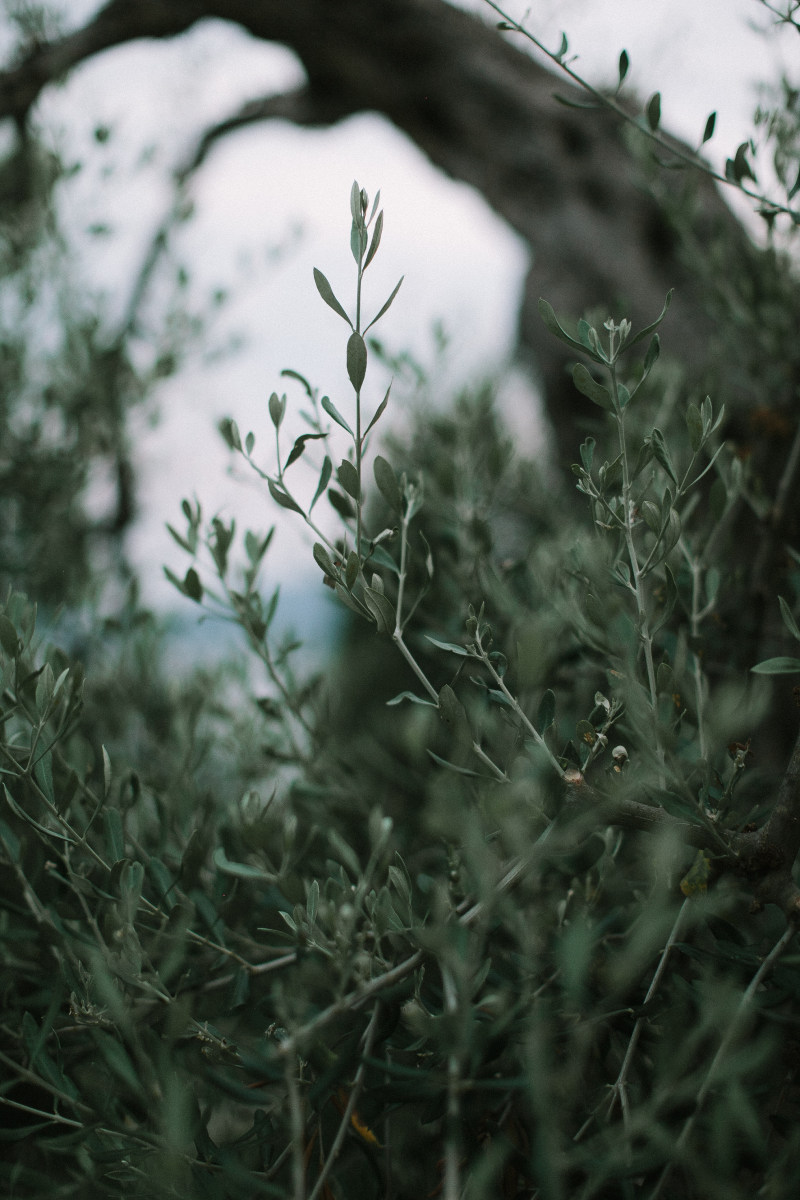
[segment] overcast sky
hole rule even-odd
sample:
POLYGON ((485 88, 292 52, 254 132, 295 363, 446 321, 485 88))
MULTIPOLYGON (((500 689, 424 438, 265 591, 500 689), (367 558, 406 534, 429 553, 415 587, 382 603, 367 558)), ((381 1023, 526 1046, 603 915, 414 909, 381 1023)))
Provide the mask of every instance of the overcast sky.
MULTIPOLYGON (((321 304, 313 288, 312 267, 323 269, 346 305, 352 294, 354 269, 349 250, 348 196, 353 177, 372 194, 380 186, 386 214, 382 248, 368 275, 367 308, 379 306, 402 273, 406 283, 378 331, 395 350, 408 346, 425 362, 432 358, 431 324, 441 318, 451 334, 450 379, 466 380, 503 363, 511 346, 516 304, 526 264, 523 247, 470 189, 440 176, 405 137, 380 118, 364 115, 329 131, 300 131, 279 122, 242 131, 221 143, 191 185, 196 216, 184 228, 176 245, 193 270, 193 295, 200 297, 220 285, 234 297, 213 328, 215 345, 234 333, 244 338, 242 352, 211 365, 200 357, 161 389, 159 427, 139 429, 140 519, 129 546, 142 569, 145 598, 158 605, 174 601, 162 578, 161 563, 181 564, 164 530, 165 520, 176 521, 181 498, 196 491, 211 516, 215 510, 265 528, 277 516, 267 498, 227 478, 228 458, 214 425, 225 414, 261 436, 270 468, 266 399, 285 366, 300 370, 344 407, 348 403, 342 322, 321 304)), ((244 99, 296 85, 303 75, 291 53, 255 40, 234 27, 213 20, 175 41, 132 44, 108 52, 75 71, 65 86, 48 92, 40 111, 59 143, 87 164, 64 195, 64 212, 78 244, 86 279, 105 296, 106 313, 122 312, 129 279, 170 198, 166 177, 204 125, 235 109, 244 99), (97 149, 92 133, 99 123, 112 130, 106 149, 97 149), (111 227, 105 238, 86 232, 101 221, 111 227)), ((530 27, 554 49, 565 29, 577 67, 594 82, 614 82, 620 49, 631 58, 630 85, 644 96, 661 90, 663 125, 696 144, 711 108, 720 114, 710 156, 722 162, 750 132, 757 83, 792 67, 800 46, 795 30, 768 39, 753 30, 752 21, 764 25, 764 9, 754 0, 555 0, 531 5, 530 27)), ((283 521, 272 565, 277 574, 317 573, 299 526, 283 521)), ((75 23, 91 5, 70 0, 67 10, 75 23)), ((521 18, 528 5, 509 0, 509 12, 521 18)), ((482 0, 465 0, 462 6, 482 13, 482 0)), ((385 384, 381 375, 373 388, 376 403, 385 384)))

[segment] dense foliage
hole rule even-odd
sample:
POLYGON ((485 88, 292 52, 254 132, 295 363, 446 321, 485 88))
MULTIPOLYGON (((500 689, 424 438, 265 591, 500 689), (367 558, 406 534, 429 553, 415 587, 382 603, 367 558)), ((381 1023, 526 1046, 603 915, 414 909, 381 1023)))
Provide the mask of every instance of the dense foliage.
MULTIPOLYGON (((265 587, 271 532, 244 530, 185 501, 167 576, 204 618, 235 626, 248 655, 216 670, 170 671, 166 635, 130 594, 117 619, 82 636, 81 663, 38 629, 34 600, 9 589, 0 612, 0 1030, 1 1180, 10 1197, 355 1197, 716 1198, 793 1196, 800 1185, 798 1106, 800 763, 794 676, 800 668, 800 558, 793 540, 797 430, 782 424, 777 457, 739 409, 730 446, 723 400, 687 389, 670 331, 670 296, 645 330, 618 315, 572 321, 542 300, 541 321, 575 358, 573 382, 597 415, 575 444, 574 488, 519 453, 486 386, 435 409, 421 394, 407 436, 378 441, 392 392, 373 394, 374 327, 402 291, 374 300, 367 271, 380 247, 384 213, 355 182, 349 199, 355 299, 315 271, 321 317, 340 322, 352 400, 335 402, 294 370, 245 435, 231 418, 221 431, 275 503, 311 531, 319 588, 351 622, 331 660, 303 667, 296 645, 276 634, 279 588, 265 587)), ((752 344, 766 352, 782 419, 797 391, 793 329, 766 314, 795 277, 775 250, 749 313, 752 344)), ((710 247, 708 295, 720 322, 720 354, 742 338, 741 289, 727 314, 710 247)), ((792 143, 792 93, 775 119, 780 154, 792 143)))
MULTIPOLYGON (((88 690, 80 667, 37 638, 33 606, 11 594, 0 619, 3 666, 3 877, 5 1181, 14 1196, 444 1195, 632 1196, 785 1194, 797 1185, 795 1026, 800 975, 794 939, 797 763, 761 761, 758 731, 770 714, 771 690, 741 668, 718 599, 736 585, 729 544, 744 478, 741 462, 718 439, 722 415, 711 402, 669 403, 658 380, 660 314, 651 328, 633 332, 625 321, 568 331, 544 301, 541 318, 579 357, 574 383, 603 413, 574 470, 588 509, 582 520, 554 502, 533 466, 518 461, 486 394, 469 397, 424 426, 424 478, 372 451, 371 439, 386 402, 366 401, 367 325, 361 318, 363 276, 381 240, 382 214, 354 184, 350 207, 358 292, 354 322, 319 271, 316 289, 347 327, 347 363, 355 401, 346 415, 304 380, 307 428, 288 449, 280 441, 288 400, 273 393, 268 408, 275 444, 271 470, 231 420, 224 435, 257 468, 274 500, 313 528, 322 582, 378 636, 345 649, 331 677, 295 678, 291 647, 272 644, 277 595, 263 599, 258 574, 270 537, 236 530, 187 503, 175 539, 193 562, 171 578, 190 600, 239 623, 271 687, 241 704, 252 676, 196 677, 179 686, 159 678, 157 634, 145 619, 117 632, 119 655, 88 690), (317 448, 322 462, 310 497, 293 486, 294 465, 317 448), (342 523, 339 537, 325 537, 313 510, 327 490, 342 523), (364 675, 375 646, 386 644, 405 673, 394 696, 385 655, 364 675)), ((781 600, 788 635, 797 634, 792 600, 781 600)))

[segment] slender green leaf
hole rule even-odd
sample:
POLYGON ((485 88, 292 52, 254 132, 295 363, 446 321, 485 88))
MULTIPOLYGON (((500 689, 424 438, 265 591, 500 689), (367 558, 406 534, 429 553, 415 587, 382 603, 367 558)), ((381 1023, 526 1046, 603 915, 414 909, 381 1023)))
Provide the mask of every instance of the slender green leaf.
POLYGON ((395 706, 407 700, 412 703, 433 708, 437 708, 437 704, 431 700, 419 696, 409 691, 403 691, 386 702, 387 706, 395 706))
POLYGON ((610 391, 594 379, 584 364, 578 362, 573 369, 573 380, 577 389, 594 403, 607 411, 614 411, 614 406, 610 391))
POLYGON ((312 546, 312 554, 314 559, 326 575, 334 579, 337 573, 333 563, 327 550, 322 544, 317 542, 312 546))
POLYGON ((5 652, 9 657, 16 657, 20 649, 20 643, 15 626, 12 622, 5 614, 0 614, 0 644, 5 652))
POLYGON ((383 228, 383 210, 378 215, 370 246, 363 267, 364 271, 368 267, 377 252, 381 240, 383 228))
POLYGON ((337 470, 337 478, 343 489, 348 495, 358 502, 360 499, 360 490, 358 472, 355 466, 349 460, 345 459, 341 463, 337 470))
POLYGON ((800 659, 783 656, 779 656, 765 660, 751 668, 751 672, 761 674, 771 675, 792 674, 800 672, 800 659))
POLYGON ((686 421, 689 434, 691 449, 695 454, 700 448, 703 441, 703 423, 700 411, 695 404, 689 403, 686 414, 686 421))
POLYGON ((709 115, 706 121, 701 143, 702 146, 711 139, 714 133, 717 115, 716 111, 712 111, 709 115))
POLYGON ((392 385, 391 381, 385 395, 378 408, 366 428, 362 437, 362 443, 370 431, 380 418, 387 406, 392 385))
POLYGON ((203 594, 203 587, 198 574, 194 568, 188 568, 182 584, 182 590, 187 597, 198 603, 202 600, 203 594))
POLYGON ((276 875, 260 867, 248 864, 232 861, 227 858, 224 849, 220 846, 213 852, 212 859, 215 868, 225 875, 247 880, 260 881, 268 883, 275 883, 276 875))
POLYGON ((52 758, 52 751, 48 749, 37 761, 34 768, 34 776, 50 804, 55 804, 55 793, 53 777, 52 758))
POLYGON ((293 378, 301 383, 309 399, 314 400, 315 393, 306 377, 294 370, 288 369, 282 369, 280 373, 281 377, 293 378))
POLYGON ((439 649, 450 652, 462 657, 472 657, 466 647, 440 640, 430 635, 425 635, 426 639, 439 649))
POLYGON ((351 226, 351 234, 350 243, 353 256, 356 263, 360 264, 364 255, 367 244, 367 231, 362 217, 358 222, 354 221, 351 226))
POLYGON ((0 820, 0 839, 4 844, 7 852, 12 863, 17 864, 19 860, 21 845, 20 840, 8 825, 4 821, 0 820))
POLYGON ((647 121, 651 131, 656 131, 660 123, 661 115, 661 97, 659 92, 655 92, 648 101, 645 109, 647 121))
POLYGON ((359 556, 356 550, 352 549, 348 554, 345 566, 345 586, 351 591, 355 584, 361 567, 359 556))
POLYGON ((237 423, 230 418, 225 418, 219 422, 218 427, 219 431, 229 448, 242 452, 243 447, 237 423))
POLYGON ((348 423, 336 408, 328 396, 322 396, 321 406, 326 413, 341 427, 352 437, 354 437, 353 432, 348 423))
POLYGON ((103 811, 105 833, 108 850, 108 856, 114 864, 125 858, 124 836, 121 817, 118 809, 108 806, 103 811))
POLYGON ((301 457, 308 441, 323 439, 326 435, 322 433, 310 433, 298 436, 288 457, 284 466, 284 471, 301 457))
POLYGON ((589 349, 589 347, 566 332, 560 324, 551 305, 541 297, 538 302, 538 308, 541 319, 549 331, 560 340, 582 354, 588 354, 597 361, 602 361, 598 355, 589 349))
POLYGON ((364 591, 364 601, 377 626, 378 632, 386 632, 391 634, 395 630, 396 616, 394 607, 387 597, 374 589, 367 587, 364 591))
POLYGON ((587 472, 591 470, 596 442, 595 438, 590 436, 586 438, 580 447, 580 454, 582 463, 584 468, 587 472))
POLYGON ((629 57, 625 49, 623 49, 620 54, 618 64, 618 87, 622 84, 628 72, 630 63, 629 57))
POLYGON ((670 306, 673 293, 673 289, 669 289, 662 309, 658 317, 651 324, 647 326, 632 338, 626 345, 629 349, 646 338, 657 329, 663 320, 670 306))
POLYGON ((332 474, 332 461, 327 454, 324 460, 319 479, 318 484, 309 508, 309 514, 319 498, 324 492, 328 485, 332 474))
POLYGON ((316 286, 321 297, 330 308, 344 319, 352 330, 352 323, 346 312, 334 294, 330 284, 325 276, 317 268, 313 268, 313 273, 316 286))
POLYGON ((666 444, 662 433, 658 428, 654 428, 649 436, 649 441, 656 459, 674 482, 677 483, 677 476, 666 444))
POLYGON ((359 392, 363 384, 367 367, 367 348, 363 338, 359 333, 354 331, 348 339, 346 356, 348 377, 355 391, 359 392))
POLYGON ((543 734, 553 725, 555 717, 555 697, 554 693, 551 689, 547 689, 544 693, 540 702, 537 714, 536 727, 539 733, 543 734))
POLYGON ((403 503, 399 485, 395 472, 390 463, 382 455, 377 455, 373 464, 373 472, 378 489, 390 510, 398 516, 402 516, 403 503))
POLYGON ((658 632, 667 622, 673 613, 678 597, 678 590, 675 578, 669 566, 666 563, 664 566, 666 582, 664 601, 664 606, 653 625, 652 633, 658 632))
POLYGON ((427 752, 430 758, 438 765, 457 774, 468 777, 477 778, 481 777, 479 772, 465 767, 459 766, 447 760, 428 749, 427 752))
POLYGON ((792 613, 787 603, 783 597, 779 596, 779 604, 783 620, 788 630, 796 640, 800 641, 800 630, 792 613))
POLYGON ((268 488, 273 499, 282 507, 300 514, 304 515, 302 510, 296 502, 289 496, 287 492, 271 479, 268 479, 268 488))
POLYGON ((268 406, 271 420, 276 429, 280 427, 284 417, 287 403, 285 394, 280 397, 273 391, 269 397, 268 406))
POLYGON ((385 314, 393 302, 403 282, 404 275, 398 282, 387 300, 377 314, 365 329, 364 334, 385 314))
POLYGON ((652 338, 645 356, 644 365, 644 372, 645 376, 649 373, 659 356, 660 352, 660 340, 657 332, 652 338))
POLYGON ((355 515, 355 510, 351 498, 345 494, 331 487, 327 493, 329 502, 336 512, 346 521, 352 519, 355 515))

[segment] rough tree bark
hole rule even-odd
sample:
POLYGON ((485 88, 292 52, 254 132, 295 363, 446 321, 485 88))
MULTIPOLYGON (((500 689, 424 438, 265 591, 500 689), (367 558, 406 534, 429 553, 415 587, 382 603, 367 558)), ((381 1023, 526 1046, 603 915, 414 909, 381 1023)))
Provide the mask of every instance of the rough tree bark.
MULTIPOLYGON (((407 134, 439 169, 477 189, 500 216, 531 245, 532 261, 519 316, 519 348, 535 360, 562 457, 575 457, 574 410, 580 401, 565 373, 563 352, 541 325, 535 305, 542 294, 561 312, 578 316, 596 304, 645 323, 659 313, 668 289, 677 288, 666 336, 690 367, 701 367, 712 326, 701 300, 696 276, 680 255, 669 207, 646 188, 617 119, 607 113, 563 108, 552 97, 571 90, 494 27, 438 0, 172 0, 112 0, 82 28, 59 41, 30 48, 15 65, 0 74, 0 114, 24 122, 41 91, 85 59, 134 39, 174 37, 206 17, 236 22, 257 38, 283 44, 296 53, 306 71, 307 85, 293 93, 257 98, 204 134, 187 172, 198 165, 218 138, 242 125, 278 117, 303 125, 324 126, 365 110, 381 113, 407 134)), ((721 233, 740 263, 754 257, 753 247, 709 179, 695 176, 692 232, 703 245, 721 233)), ((683 184, 667 171, 667 194, 683 184)))

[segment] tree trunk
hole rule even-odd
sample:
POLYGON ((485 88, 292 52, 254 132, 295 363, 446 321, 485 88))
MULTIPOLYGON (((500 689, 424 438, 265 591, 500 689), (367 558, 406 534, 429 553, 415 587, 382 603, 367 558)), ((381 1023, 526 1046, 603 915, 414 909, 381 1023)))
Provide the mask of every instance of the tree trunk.
MULTIPOLYGON (((671 212, 687 173, 660 172, 661 200, 645 184, 646 169, 632 152, 619 119, 604 111, 565 107, 552 98, 555 91, 581 104, 587 99, 538 64, 507 35, 441 0, 169 0, 112 0, 86 26, 55 44, 35 46, 17 67, 0 74, 0 114, 23 120, 42 88, 85 59, 134 38, 177 36, 203 17, 217 17, 238 23, 255 37, 284 44, 297 54, 307 73, 307 86, 294 94, 256 99, 205 134, 194 165, 201 161, 217 137, 244 124, 277 116, 305 125, 325 125, 361 111, 380 112, 406 133, 440 170, 476 188, 499 215, 531 245, 532 261, 519 318, 519 349, 538 369, 562 461, 576 457, 574 411, 588 402, 577 396, 565 371, 566 356, 538 319, 537 300, 544 295, 560 314, 576 317, 595 306, 641 325, 656 317, 670 288, 677 291, 664 336, 690 369, 701 369, 713 327, 702 302, 696 275, 679 254, 679 241, 671 212)), ((710 180, 692 171, 693 208, 688 228, 700 245, 721 234, 739 264, 759 257, 710 180)))

